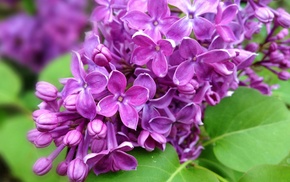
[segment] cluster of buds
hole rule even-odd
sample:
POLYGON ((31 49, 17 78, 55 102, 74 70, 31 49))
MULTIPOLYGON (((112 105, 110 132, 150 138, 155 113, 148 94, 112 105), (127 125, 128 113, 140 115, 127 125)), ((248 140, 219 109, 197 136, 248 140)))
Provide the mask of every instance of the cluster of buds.
POLYGON ((113 1, 95 0, 98 4, 92 13, 91 20, 93 24, 93 30, 87 33, 82 49, 73 51, 71 67, 73 78, 64 78, 60 80, 64 87, 59 91, 52 85, 43 81, 36 85, 36 96, 43 101, 32 115, 37 128, 28 132, 28 139, 37 147, 46 147, 53 142, 58 148, 47 157, 38 159, 33 168, 34 172, 39 175, 47 173, 51 168, 53 160, 62 150, 67 149, 67 154, 65 160, 57 165, 57 173, 61 175, 67 175, 71 181, 83 181, 91 169, 97 175, 111 171, 137 169, 137 160, 127 152, 139 146, 150 152, 157 148, 165 150, 166 143, 172 144, 178 153, 181 162, 196 159, 203 149, 200 140, 200 131, 199 126, 203 124, 202 119, 204 110, 207 105, 216 105, 240 85, 247 85, 260 90, 263 80, 259 80, 253 70, 252 66, 261 65, 273 70, 275 66, 281 69, 278 76, 284 80, 288 78, 286 71, 289 60, 289 47, 284 43, 290 40, 275 39, 275 36, 281 37, 281 35, 272 33, 265 42, 271 42, 271 49, 260 48, 257 44, 243 44, 257 33, 262 25, 281 27, 289 26, 289 14, 285 12, 278 14, 267 6, 265 1, 248 1, 244 7, 239 1, 199 0, 190 1, 186 0, 148 0, 137 1, 133 0, 125 1, 117 0, 113 1), (279 62, 272 58, 276 51, 283 55, 283 59, 279 62), (263 60, 255 61, 257 53, 265 54, 263 60), (250 79, 240 81, 238 75, 247 75, 250 79))

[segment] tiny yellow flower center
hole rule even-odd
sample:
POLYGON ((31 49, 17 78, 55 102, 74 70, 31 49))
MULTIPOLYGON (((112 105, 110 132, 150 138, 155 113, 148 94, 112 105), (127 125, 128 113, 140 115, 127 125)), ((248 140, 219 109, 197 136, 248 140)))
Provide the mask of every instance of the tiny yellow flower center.
POLYGON ((120 102, 121 102, 125 99, 121 96, 119 96, 117 100, 120 102))
POLYGON ((156 51, 160 51, 160 46, 158 44, 155 48, 156 51))

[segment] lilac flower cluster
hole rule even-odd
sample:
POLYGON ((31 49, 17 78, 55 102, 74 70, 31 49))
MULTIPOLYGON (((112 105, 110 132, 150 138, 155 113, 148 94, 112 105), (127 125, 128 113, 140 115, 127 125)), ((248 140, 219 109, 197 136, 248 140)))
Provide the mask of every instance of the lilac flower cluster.
POLYGON ((24 12, 21 12, 0 21, 0 57, 5 57, 24 65, 37 72, 41 70, 48 62, 60 55, 72 49, 76 44, 86 24, 87 20, 85 12, 86 1, 82 1, 46 0, 35 0, 36 12, 34 15, 30 15, 24 12))
POLYGON ((91 169, 98 175, 109 171, 128 170, 137 169, 137 160, 127 152, 136 147, 140 147, 152 152, 156 147, 164 151, 166 143, 170 143, 175 147, 181 162, 197 158, 203 149, 199 137, 203 113, 206 106, 218 104, 222 98, 227 96, 240 85, 247 85, 264 92, 266 85, 261 78, 256 75, 252 67, 263 66, 271 70, 284 80, 288 79, 289 51, 289 39, 285 40, 290 23, 289 14, 282 9, 272 10, 266 5, 269 1, 262 0, 256 1, 249 0, 243 7, 239 1, 199 0, 141 0, 96 0, 97 5, 92 14, 93 31, 88 31, 82 48, 73 52, 71 70, 73 77, 59 80, 64 86, 60 92, 52 84, 45 82, 39 82, 36 86, 36 96, 43 101, 32 115, 37 127, 28 133, 28 139, 38 148, 46 147, 53 142, 58 148, 47 157, 40 158, 33 167, 34 172, 39 175, 43 175, 51 169, 53 161, 62 150, 66 149, 67 153, 65 160, 57 165, 57 173, 61 175, 67 175, 71 181, 83 181, 91 169), (254 35, 258 33, 264 23, 270 32, 264 43, 260 45, 249 41, 254 35), (254 61, 258 53, 264 54, 264 59, 254 61), (281 30, 279 34, 273 33, 279 26, 281 30), (241 82, 239 76, 249 76, 241 82))

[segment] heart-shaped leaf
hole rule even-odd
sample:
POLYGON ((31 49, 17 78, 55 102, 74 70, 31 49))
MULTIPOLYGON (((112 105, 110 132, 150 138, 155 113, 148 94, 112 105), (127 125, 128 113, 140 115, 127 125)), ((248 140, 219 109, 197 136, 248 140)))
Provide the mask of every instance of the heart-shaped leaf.
POLYGON ((226 98, 218 105, 215 107, 208 107, 205 114, 205 127, 211 139, 204 145, 213 144, 214 152, 218 160, 227 166, 238 171, 246 171, 255 166, 261 164, 278 164, 288 153, 290 149, 290 144, 289 140, 290 136, 290 123, 289 112, 285 106, 284 103, 275 98, 261 95, 260 93, 255 90, 244 88, 239 88, 232 97, 226 98))

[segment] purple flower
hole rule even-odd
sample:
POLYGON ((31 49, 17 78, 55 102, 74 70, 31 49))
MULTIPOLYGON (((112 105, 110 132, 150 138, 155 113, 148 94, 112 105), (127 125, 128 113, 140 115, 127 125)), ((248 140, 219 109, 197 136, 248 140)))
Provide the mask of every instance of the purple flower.
POLYGON ((220 2, 217 0, 206 0, 208 1, 200 0, 194 0, 192 4, 190 0, 182 0, 178 1, 172 1, 171 5, 172 4, 177 7, 183 12, 187 15, 186 16, 180 19, 171 26, 166 35, 167 38, 172 39, 178 42, 180 42, 181 41, 183 37, 188 36, 191 34, 192 30, 197 38, 198 39, 202 40, 211 38, 214 28, 213 24, 208 20, 200 16, 206 13, 216 13, 218 4, 220 2))
POLYGON ((136 45, 138 45, 138 47, 133 51, 132 56, 132 62, 138 65, 142 66, 146 64, 150 61, 152 61, 152 70, 156 76, 160 77, 164 77, 167 74, 168 70, 168 63, 166 57, 172 54, 174 48, 174 44, 172 41, 168 40, 160 40, 156 43, 147 35, 141 32, 138 32, 133 35, 133 40, 136 45))
POLYGON ((117 70, 111 72, 108 83, 107 87, 109 91, 112 95, 107 96, 98 102, 97 109, 98 114, 108 117, 113 116, 118 110, 122 121, 125 126, 132 129, 136 129, 137 127, 139 117, 136 107, 140 106, 146 102, 149 98, 149 94, 148 89, 141 86, 136 86, 138 85, 133 86, 126 91, 125 90, 127 85, 127 81, 125 76, 117 70))
POLYGON ((137 164, 137 160, 132 156, 124 152, 133 150, 133 146, 131 142, 123 142, 122 144, 118 145, 117 143, 114 125, 111 123, 107 123, 108 130, 107 143, 107 150, 104 150, 98 153, 93 153, 86 155, 84 159, 87 164, 91 167, 93 167, 93 169, 96 175, 110 171, 129 170, 137 169, 136 168, 137 164))
POLYGON ((158 0, 160 1, 152 0, 148 0, 148 15, 141 10, 141 11, 129 11, 122 19, 128 22, 129 26, 130 27, 137 30, 144 30, 144 32, 150 36, 154 41, 159 41, 162 37, 162 35, 165 35, 168 29, 177 19, 176 17, 170 16, 169 15, 169 9, 166 0, 158 0))
POLYGON ((217 9, 217 13, 215 19, 215 25, 217 33, 222 37, 224 41, 229 42, 236 40, 236 38, 233 32, 233 31, 229 25, 230 25, 231 21, 235 18, 237 13, 238 13, 238 6, 234 4, 232 4, 223 9, 221 5, 219 5, 217 9))
POLYGON ((181 59, 185 60, 177 67, 175 72, 173 76, 173 80, 176 85, 184 85, 188 83, 193 77, 195 75, 202 80, 207 79, 211 75, 204 75, 210 70, 206 70, 213 68, 219 72, 218 68, 223 69, 221 62, 230 60, 233 56, 227 50, 223 49, 218 49, 207 51, 195 40, 190 38, 184 38, 181 43, 179 50, 178 50, 181 56, 181 59))
POLYGON ((165 150, 166 142, 167 142, 165 137, 161 134, 156 133, 152 133, 146 130, 143 130, 139 135, 138 140, 138 144, 142 147, 146 149, 148 151, 153 151, 155 148, 156 147, 162 150, 165 150))
POLYGON ((84 117, 89 119, 93 119, 96 115, 96 105, 93 96, 93 94, 97 94, 105 90, 107 82, 107 77, 103 74, 102 73, 97 71, 93 71, 87 74, 84 69, 79 53, 75 52, 73 58, 71 68, 72 73, 74 77, 67 80, 67 81, 62 92, 64 98, 72 94, 78 94, 76 100, 76 108, 79 113, 84 117))

